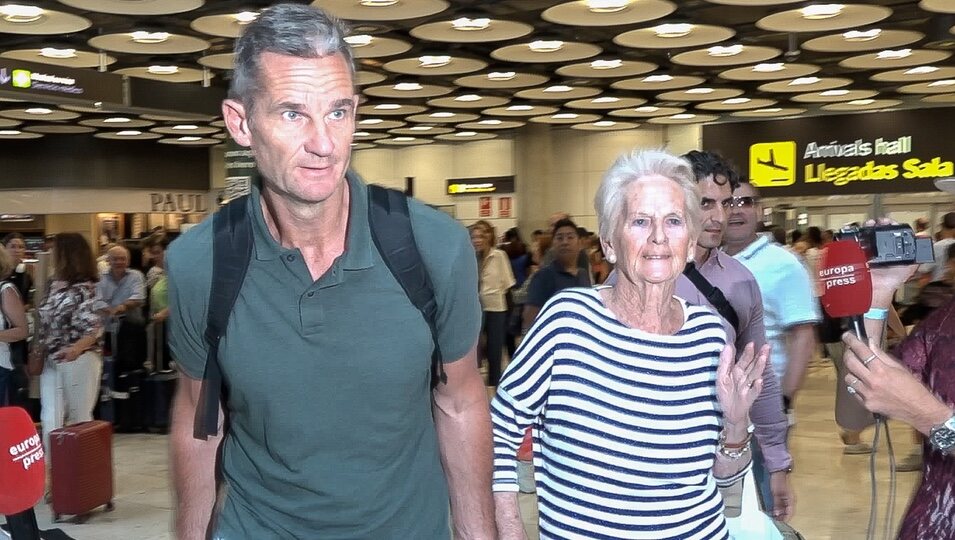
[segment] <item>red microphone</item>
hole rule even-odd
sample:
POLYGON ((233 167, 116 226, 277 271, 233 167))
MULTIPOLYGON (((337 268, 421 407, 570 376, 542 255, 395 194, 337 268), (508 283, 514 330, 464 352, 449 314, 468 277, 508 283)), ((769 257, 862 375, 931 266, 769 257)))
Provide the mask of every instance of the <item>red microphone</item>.
POLYGON ((5 516, 9 526, 12 540, 40 540, 39 531, 37 527, 33 507, 44 495, 45 469, 45 457, 41 439, 31 418, 24 409, 16 407, 1 407, 0 412, 0 490, 0 514, 5 516))
POLYGON ((828 244, 818 270, 818 279, 822 295, 822 304, 825 311, 831 318, 848 318, 857 337, 867 343, 868 338, 864 328, 863 316, 870 309, 872 300, 872 283, 867 258, 862 248, 857 242, 850 240, 839 240, 828 244))

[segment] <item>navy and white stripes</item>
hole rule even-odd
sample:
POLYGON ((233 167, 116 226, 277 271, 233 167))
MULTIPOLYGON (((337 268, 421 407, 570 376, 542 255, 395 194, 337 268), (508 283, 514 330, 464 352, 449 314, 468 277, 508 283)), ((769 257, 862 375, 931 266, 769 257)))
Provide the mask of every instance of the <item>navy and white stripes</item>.
POLYGON ((653 335, 621 324, 601 302, 599 289, 572 289, 561 291, 545 305, 503 377, 492 405, 494 428, 494 491, 518 491, 515 455, 526 427, 534 426, 534 461, 540 511, 541 538, 727 539, 722 503, 712 471, 721 421, 715 386, 718 356, 727 341, 720 319, 708 308, 683 304, 685 323, 676 335, 653 335))

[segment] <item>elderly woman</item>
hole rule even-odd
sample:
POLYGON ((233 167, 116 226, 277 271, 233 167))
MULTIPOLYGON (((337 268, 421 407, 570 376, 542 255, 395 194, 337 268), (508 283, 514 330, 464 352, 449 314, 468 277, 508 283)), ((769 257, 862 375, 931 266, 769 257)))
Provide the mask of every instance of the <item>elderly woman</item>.
POLYGON ((743 476, 749 466, 749 409, 761 389, 768 348, 755 353, 749 345, 737 364, 719 317, 707 308, 693 305, 673 295, 675 281, 682 271, 700 228, 700 198, 688 162, 660 151, 637 151, 619 158, 605 176, 595 199, 601 239, 608 259, 619 269, 620 279, 614 287, 564 289, 547 302, 503 376, 493 403, 495 458, 494 485, 500 531, 503 538, 524 538, 517 500, 516 451, 526 427, 533 426, 535 473, 539 503, 541 538, 595 537, 637 539, 728 539, 718 485, 729 485, 743 476))

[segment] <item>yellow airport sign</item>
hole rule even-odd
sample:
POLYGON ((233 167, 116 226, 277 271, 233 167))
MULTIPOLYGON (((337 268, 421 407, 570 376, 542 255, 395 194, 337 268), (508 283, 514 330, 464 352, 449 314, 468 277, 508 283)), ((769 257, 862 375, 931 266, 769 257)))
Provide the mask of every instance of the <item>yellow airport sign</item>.
POLYGON ((778 187, 794 185, 796 181, 796 168, 797 162, 796 158, 797 146, 795 141, 757 143, 750 146, 749 157, 750 161, 749 169, 750 182, 757 187, 778 187))

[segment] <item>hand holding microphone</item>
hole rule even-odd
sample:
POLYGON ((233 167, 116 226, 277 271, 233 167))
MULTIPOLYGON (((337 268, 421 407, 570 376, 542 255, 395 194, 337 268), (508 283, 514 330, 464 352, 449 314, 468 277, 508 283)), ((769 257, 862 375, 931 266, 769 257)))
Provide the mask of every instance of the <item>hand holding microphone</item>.
POLYGON ((912 426, 923 434, 928 435, 932 428, 951 417, 953 412, 903 365, 895 358, 882 350, 871 341, 867 344, 848 333, 844 338, 846 345, 844 357, 849 373, 846 378, 846 382, 851 383, 856 398, 871 412, 902 421, 912 426))

